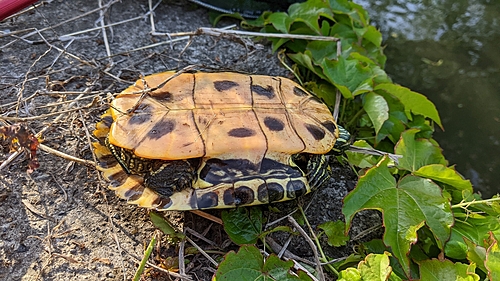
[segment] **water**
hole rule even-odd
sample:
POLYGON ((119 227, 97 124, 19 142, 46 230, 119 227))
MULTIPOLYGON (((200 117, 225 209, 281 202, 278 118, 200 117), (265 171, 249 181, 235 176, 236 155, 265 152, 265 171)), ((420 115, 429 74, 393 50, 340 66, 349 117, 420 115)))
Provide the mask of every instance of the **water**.
POLYGON ((466 178, 470 179, 476 189, 486 198, 500 192, 500 100, 500 0, 398 0, 353 0, 368 10, 373 22, 381 31, 385 39, 387 60, 386 70, 394 82, 408 87, 425 95, 436 104, 445 128, 444 132, 438 128, 435 137, 443 149, 446 157, 466 178))

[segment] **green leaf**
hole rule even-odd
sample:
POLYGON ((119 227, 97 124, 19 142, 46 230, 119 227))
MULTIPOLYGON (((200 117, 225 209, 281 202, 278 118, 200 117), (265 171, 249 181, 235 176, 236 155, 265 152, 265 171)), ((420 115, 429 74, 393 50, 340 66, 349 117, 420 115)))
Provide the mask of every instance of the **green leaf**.
POLYGON ((499 241, 495 240, 493 242, 487 250, 486 255, 486 260, 485 265, 488 270, 488 277, 492 280, 500 280, 500 250, 498 246, 498 242, 499 241))
POLYGON ((384 83, 376 86, 374 90, 383 90, 395 96, 404 104, 407 117, 411 119, 410 111, 415 114, 420 114, 431 119, 435 122, 442 128, 442 124, 437 110, 434 104, 430 101, 423 95, 419 93, 411 91, 411 90, 402 86, 390 83, 384 83))
POLYGON ((358 266, 363 280, 387 280, 389 277, 392 271, 389 260, 389 255, 387 252, 383 254, 369 254, 358 266))
POLYGON ((299 278, 291 275, 289 271, 293 266, 293 262, 290 260, 285 262, 281 260, 274 254, 269 256, 264 265, 263 272, 266 274, 262 277, 270 277, 269 279, 265 278, 263 280, 281 280, 285 281, 302 280, 311 280, 311 278, 304 274, 299 274, 299 278))
POLYGON ((262 224, 263 220, 262 215, 262 211, 258 208, 235 208, 237 209, 225 210, 222 213, 222 219, 224 224, 224 228, 226 232, 234 243, 241 245, 244 244, 255 244, 258 239, 262 229, 262 224))
POLYGON ((472 184, 469 180, 465 180, 455 169, 451 167, 447 167, 441 164, 431 164, 422 167, 413 173, 415 175, 430 179, 450 185, 460 190, 465 190, 473 192, 472 184))
POLYGON ((392 271, 389 260, 390 253, 386 252, 382 254, 371 254, 367 255, 365 259, 359 263, 357 269, 353 268, 348 268, 344 270, 339 273, 339 280, 348 281, 359 281, 363 280, 378 281, 392 280, 396 281, 401 279, 394 275, 390 278, 392 271))
POLYGON ((375 27, 370 25, 367 29, 365 33, 363 35, 364 38, 375 45, 376 47, 380 47, 382 42, 382 35, 375 27))
POLYGON ((321 78, 325 80, 327 80, 327 78, 323 75, 322 70, 320 67, 313 65, 313 63, 311 59, 312 55, 311 55, 309 50, 305 50, 307 51, 304 53, 291 54, 287 55, 296 63, 312 71, 321 78))
POLYGON ((465 259, 469 251, 468 246, 464 240, 466 239, 475 243, 481 240, 482 237, 474 226, 467 221, 463 221, 456 219, 453 228, 452 228, 450 240, 446 243, 445 248, 445 253, 447 257, 458 259, 465 259))
POLYGON ((396 144, 395 153, 404 156, 399 161, 399 168, 414 172, 424 166, 432 164, 441 164, 446 165, 446 161, 439 146, 426 139, 415 139, 415 134, 419 131, 416 129, 410 129, 402 133, 400 141, 396 144))
POLYGON ((371 78, 371 72, 369 68, 363 67, 359 61, 351 59, 352 60, 347 60, 343 57, 339 57, 338 60, 323 60, 320 66, 323 70, 323 73, 330 82, 340 89, 340 87, 347 88, 351 94, 345 95, 343 91, 342 93, 346 98, 350 98, 357 89, 361 87, 366 88, 365 81, 371 78))
MULTIPOLYGON (((382 254, 387 251, 388 252, 390 252, 390 248, 389 248, 385 245, 381 239, 374 239, 367 242, 363 243, 363 245, 366 249, 365 253, 366 252, 369 253, 382 254)), ((397 259, 392 255, 390 255, 389 258, 393 273, 398 276, 404 277, 405 273, 397 259)), ((392 280, 395 278, 391 278, 388 280, 392 280)))
POLYGON ((332 107, 334 106, 336 97, 336 88, 330 84, 328 83, 321 83, 309 82, 304 84, 304 85, 308 90, 312 92, 326 104, 327 106, 332 107))
POLYGON ((333 36, 338 38, 342 38, 341 42, 342 46, 342 50, 346 50, 350 48, 352 43, 357 41, 357 37, 356 33, 352 30, 351 26, 344 24, 340 23, 336 23, 331 29, 330 32, 331 36, 333 36))
POLYGON ((264 264, 263 257, 259 250, 253 246, 242 246, 237 253, 231 251, 225 255, 224 260, 220 264, 214 276, 214 280, 255 280, 262 275, 262 269, 264 264))
POLYGON ((171 224, 161 215, 154 211, 151 211, 149 214, 151 220, 154 225, 164 233, 173 237, 180 238, 178 239, 182 239, 186 236, 181 232, 177 232, 171 224))
POLYGON ((307 281, 311 280, 307 275, 299 273, 299 278, 288 273, 293 265, 292 261, 283 262, 277 256, 273 254, 268 257, 264 264, 264 259, 258 248, 247 245, 241 247, 237 253, 231 251, 225 256, 223 261, 220 264, 212 280, 216 280, 220 281, 225 280, 231 281, 234 280, 249 281, 262 280, 296 281, 300 280, 307 281))
POLYGON ((448 260, 441 261, 436 259, 426 260, 419 263, 420 267, 420 280, 431 281, 457 281, 455 280, 479 281, 479 276, 474 273, 475 268, 474 264, 469 265, 460 263, 458 262, 454 264, 452 261, 448 260))
POLYGON ((348 268, 344 270, 342 270, 339 274, 339 276, 338 281, 362 281, 360 271, 355 268, 348 268))
POLYGON ((474 243, 470 240, 466 238, 463 238, 467 246, 467 260, 471 262, 471 263, 475 263, 484 273, 488 272, 485 265, 486 255, 486 249, 474 243))
POLYGON ((336 59, 337 55, 337 42, 327 41, 312 41, 307 44, 307 50, 311 51, 312 59, 315 63, 316 64, 321 64, 322 61, 326 59, 328 60, 332 60, 336 59))
POLYGON ((388 158, 384 157, 382 161, 375 167, 368 170, 366 174, 359 179, 357 187, 344 198, 344 206, 342 210, 346 218, 346 224, 348 228, 355 213, 365 209, 375 209, 382 212, 385 229, 384 238, 384 243, 389 246, 402 265, 405 272, 409 275, 409 261, 407 255, 410 249, 410 245, 417 241, 416 231, 426 223, 437 241, 438 246, 441 250, 450 236, 450 230, 453 220, 449 202, 442 196, 441 189, 431 181, 410 175, 402 178, 398 184, 387 168, 388 158))
POLYGON ((289 28, 292 21, 292 20, 288 15, 288 14, 281 12, 275 12, 277 13, 272 13, 268 18, 268 20, 276 29, 282 33, 289 33, 289 28))
MULTIPOLYGON (((349 163, 355 166, 362 168, 370 168, 375 165, 377 164, 379 157, 372 155, 347 151, 345 151, 349 161, 349 163)), ((362 140, 358 140, 353 143, 353 147, 354 146, 365 148, 372 148, 366 141, 362 140)))
POLYGON ((299 21, 304 23, 311 28, 312 32, 317 35, 321 35, 321 31, 318 23, 321 16, 329 19, 333 21, 333 14, 331 10, 327 4, 320 0, 311 0, 301 3, 296 3, 290 6, 288 10, 288 13, 291 18, 293 18, 294 22, 298 22, 299 21))
POLYGON ((351 6, 349 5, 351 4, 349 1, 345 0, 330 0, 329 3, 332 10, 335 14, 349 14, 352 10, 351 6))
POLYGON ((389 108, 387 103, 383 97, 373 92, 369 92, 364 96, 363 101, 363 107, 370 118, 375 129, 375 132, 378 133, 381 128, 383 124, 389 117, 389 108))
POLYGON ((345 234, 345 223, 341 221, 337 221, 333 222, 329 221, 319 225, 318 227, 324 231, 328 238, 328 244, 331 246, 337 247, 346 245, 349 240, 349 236, 345 234))

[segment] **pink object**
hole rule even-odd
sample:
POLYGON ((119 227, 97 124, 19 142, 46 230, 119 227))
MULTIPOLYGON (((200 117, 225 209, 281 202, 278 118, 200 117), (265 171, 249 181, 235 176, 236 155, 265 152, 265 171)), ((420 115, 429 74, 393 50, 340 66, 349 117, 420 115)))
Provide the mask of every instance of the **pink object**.
POLYGON ((13 14, 34 3, 38 1, 39 0, 0 0, 0 21, 13 14))

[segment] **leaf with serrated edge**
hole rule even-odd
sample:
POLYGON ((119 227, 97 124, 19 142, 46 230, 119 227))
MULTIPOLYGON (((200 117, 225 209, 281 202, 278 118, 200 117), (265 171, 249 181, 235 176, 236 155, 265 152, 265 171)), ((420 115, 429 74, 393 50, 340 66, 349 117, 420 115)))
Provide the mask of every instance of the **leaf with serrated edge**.
POLYGON ((302 22, 309 26, 312 32, 317 35, 321 35, 321 31, 319 25, 319 21, 320 17, 324 17, 329 19, 333 21, 333 15, 332 11, 327 4, 320 0, 311 0, 306 2, 293 4, 289 7, 288 12, 289 16, 293 19, 294 22, 302 22))
POLYGON ((454 168, 447 167, 441 164, 431 164, 419 168, 418 170, 413 173, 415 175, 441 182, 452 186, 460 190, 465 190, 473 192, 472 184, 469 180, 465 180, 454 168))
POLYGON ((341 246, 346 245, 347 241, 349 241, 349 236, 345 234, 345 223, 341 221, 337 221, 333 222, 332 221, 328 221, 318 226, 319 228, 324 230, 328 238, 328 244, 331 246, 337 247, 341 246))
POLYGON ((269 16, 268 21, 279 31, 283 33, 289 33, 289 30, 290 24, 292 20, 286 13, 280 12, 275 12, 277 13, 273 13, 269 16))
POLYGON ((378 133, 383 124, 389 117, 389 107, 387 103, 383 97, 373 92, 369 92, 364 96, 363 101, 363 107, 366 112, 370 118, 374 127, 376 133, 378 133))
POLYGON ((234 280, 249 281, 262 280, 297 281, 311 281, 311 278, 304 274, 299 273, 299 277, 291 275, 289 271, 293 265, 293 261, 282 261, 275 255, 270 255, 264 264, 264 259, 258 248, 254 246, 247 245, 241 247, 237 253, 233 251, 228 253, 220 264, 212 280, 220 281, 225 280, 230 281, 234 280))
POLYGON ((366 257, 364 261, 363 261, 358 264, 358 268, 362 276, 363 280, 379 280, 383 281, 388 279, 392 271, 392 267, 390 265, 389 257, 389 253, 385 252, 384 254, 370 254, 366 257))
POLYGON ((396 145, 395 149, 395 153, 403 156, 399 161, 398 168, 399 168, 414 172, 424 166, 432 164, 441 164, 445 165, 446 161, 439 147, 427 139, 415 139, 415 134, 420 130, 416 129, 410 129, 402 133, 401 138, 396 145))
POLYGON ((364 209, 375 209, 382 212, 385 229, 384 238, 384 243, 389 246, 402 265, 405 272, 409 275, 409 261, 407 255, 410 249, 410 245, 416 242, 416 231, 425 223, 436 238, 437 246, 442 249, 444 242, 448 240, 453 219, 449 201, 442 196, 441 189, 436 184, 429 180, 409 175, 404 177, 397 183, 387 167, 388 158, 384 157, 377 166, 368 170, 366 174, 359 179, 357 186, 344 200, 343 212, 346 218, 347 230, 355 213, 364 209))
POLYGON ((227 234, 228 234, 232 241, 239 245, 244 244, 252 244, 256 243, 260 234, 262 227, 262 212, 257 208, 239 208, 226 211, 222 211, 222 219, 224 223, 224 228, 227 234))
MULTIPOLYGON (((345 153, 347 156, 350 164, 362 168, 369 168, 375 166, 378 161, 377 162, 378 157, 372 155, 347 151, 345 153)), ((358 140, 353 143, 353 146, 365 148, 373 148, 364 140, 358 140)))
POLYGON ((475 267, 474 263, 470 265, 459 263, 460 262, 454 263, 449 260, 439 261, 441 260, 433 259, 431 260, 426 260, 419 262, 420 270, 420 280, 424 281, 453 281, 460 280, 475 281, 479 281, 479 276, 474 273, 475 267))
POLYGON ((500 250, 498 245, 498 241, 491 234, 492 243, 488 249, 487 248, 485 265, 488 270, 488 277, 492 280, 500 280, 500 250))
POLYGON ((333 82, 336 87, 341 86, 345 87, 352 93, 358 90, 359 87, 366 88, 365 83, 368 79, 374 77, 369 67, 363 67, 358 60, 352 59, 347 60, 343 57, 339 57, 338 60, 323 60, 320 66, 323 70, 323 73, 332 84, 333 82))
POLYGON ((467 246, 467 260, 472 263, 475 263, 483 272, 487 273, 487 269, 485 265, 486 255, 486 249, 483 247, 476 244, 470 240, 466 238, 463 238, 467 246))
POLYGON ((262 270, 264 263, 262 255, 256 247, 252 246, 244 246, 239 249, 238 254, 233 251, 228 252, 220 264, 214 276, 214 280, 237 280, 246 281, 255 280, 262 275, 262 270))
POLYGON ((404 104, 406 113, 408 118, 411 119, 410 111, 416 114, 420 114, 431 119, 437 123, 442 129, 443 127, 438 112, 434 104, 423 95, 419 93, 414 92, 407 88, 402 86, 390 83, 384 83, 376 86, 374 90, 383 90, 395 96, 404 104))

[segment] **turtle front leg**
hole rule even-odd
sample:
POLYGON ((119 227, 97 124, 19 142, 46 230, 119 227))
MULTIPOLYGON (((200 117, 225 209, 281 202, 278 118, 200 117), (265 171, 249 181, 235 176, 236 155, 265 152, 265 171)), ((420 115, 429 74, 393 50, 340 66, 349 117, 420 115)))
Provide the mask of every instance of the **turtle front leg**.
POLYGON ((196 179, 195 167, 191 161, 185 160, 177 160, 173 161, 163 161, 162 165, 144 176, 145 180, 145 186, 153 190, 162 196, 169 197, 176 192, 178 192, 187 188, 192 188, 193 183, 196 179))

